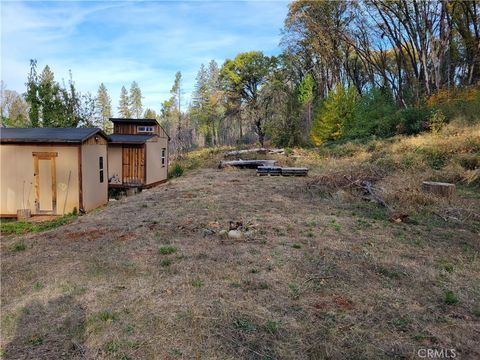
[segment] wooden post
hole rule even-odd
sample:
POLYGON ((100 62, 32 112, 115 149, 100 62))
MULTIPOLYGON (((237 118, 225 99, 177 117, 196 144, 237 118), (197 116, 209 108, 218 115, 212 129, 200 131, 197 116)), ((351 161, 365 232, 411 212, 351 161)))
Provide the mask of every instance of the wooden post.
POLYGON ((432 182, 424 181, 422 184, 422 191, 444 197, 449 198, 450 198, 454 195, 455 191, 455 184, 447 183, 436 182, 432 182))

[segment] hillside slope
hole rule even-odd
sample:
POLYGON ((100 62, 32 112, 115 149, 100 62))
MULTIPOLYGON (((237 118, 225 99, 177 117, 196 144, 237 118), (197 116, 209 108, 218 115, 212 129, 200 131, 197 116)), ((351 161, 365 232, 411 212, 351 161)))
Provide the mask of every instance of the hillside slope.
MULTIPOLYGON (((478 357, 480 275, 478 230, 467 223, 446 222, 436 216, 420 218, 414 223, 391 223, 377 204, 349 195, 318 196, 307 189, 309 178, 257 177, 252 170, 219 170, 212 167, 194 170, 164 185, 109 205, 104 209, 79 218, 70 224, 44 233, 2 237, 1 301, 2 350, 4 358, 90 358, 109 359, 196 358, 225 359, 386 358, 414 358, 419 348, 453 348, 465 359, 478 357), (236 240, 217 235, 221 229, 228 229, 229 221, 239 221, 249 228, 249 237, 236 240), (14 246, 20 241, 26 246, 23 252, 14 246)), ((309 163, 310 155, 294 161, 309 163)))

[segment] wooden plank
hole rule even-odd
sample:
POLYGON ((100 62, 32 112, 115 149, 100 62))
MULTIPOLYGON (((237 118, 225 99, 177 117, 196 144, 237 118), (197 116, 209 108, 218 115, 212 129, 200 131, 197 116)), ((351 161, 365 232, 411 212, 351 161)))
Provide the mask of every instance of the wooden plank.
POLYGON ((35 185, 34 183, 35 193, 35 208, 38 213, 39 210, 40 188, 39 177, 39 161, 38 156, 34 155, 33 154, 34 170, 34 179, 35 185))
POLYGON ((32 155, 37 157, 42 160, 47 160, 53 157, 57 157, 58 155, 58 153, 56 152, 32 152, 32 155))
POLYGON ((83 210, 83 190, 82 171, 82 145, 78 146, 78 163, 79 183, 79 212, 82 208, 83 210))
POLYGON ((142 155, 141 163, 142 171, 143 183, 146 183, 147 179, 146 174, 147 169, 146 162, 147 152, 146 148, 146 144, 145 143, 142 147, 141 155, 142 155))
POLYGON ((223 168, 228 166, 232 166, 244 168, 256 168, 260 166, 274 166, 276 162, 275 160, 234 160, 232 161, 221 161, 219 165, 219 168, 223 168))
POLYGON ((57 190, 56 192, 57 187, 56 182, 56 157, 52 157, 51 160, 51 172, 52 192, 52 210, 53 214, 56 214, 57 194, 57 190))

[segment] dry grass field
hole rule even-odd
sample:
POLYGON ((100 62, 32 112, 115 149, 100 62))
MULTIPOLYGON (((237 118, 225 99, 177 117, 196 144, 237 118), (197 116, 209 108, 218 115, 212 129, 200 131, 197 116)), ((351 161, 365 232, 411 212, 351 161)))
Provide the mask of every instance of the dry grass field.
MULTIPOLYGON (((215 169, 218 156, 166 184, 123 199, 57 228, 35 233, 3 235, 1 241, 1 351, 4 359, 418 359, 418 349, 455 349, 458 359, 480 359, 480 230, 476 216, 480 211, 478 188, 470 186, 467 178, 460 180, 456 198, 448 202, 421 194, 411 183, 436 176, 435 168, 414 158, 415 169, 409 173, 413 166, 398 167, 410 146, 428 148, 429 137, 389 144, 400 148, 381 157, 377 153, 388 149, 387 144, 360 146, 338 157, 326 153, 313 155, 298 149, 296 160, 284 159, 285 163, 306 164, 313 168, 308 178, 278 177, 256 177, 254 170, 215 169), (335 176, 358 175, 367 163, 385 170, 376 185, 379 193, 398 210, 409 214, 409 222, 389 222, 387 210, 349 189, 336 188, 335 176), (248 235, 240 239, 232 239, 217 233, 228 228, 230 221, 242 222, 248 235)), ((469 149, 455 152, 468 160, 475 155, 477 128, 465 135, 451 134, 456 143, 474 144, 469 149)), ((448 158, 438 157, 444 162, 442 176, 463 176, 472 169, 465 167, 462 173, 448 158)), ((441 149, 449 146, 448 138, 438 140, 441 149)))

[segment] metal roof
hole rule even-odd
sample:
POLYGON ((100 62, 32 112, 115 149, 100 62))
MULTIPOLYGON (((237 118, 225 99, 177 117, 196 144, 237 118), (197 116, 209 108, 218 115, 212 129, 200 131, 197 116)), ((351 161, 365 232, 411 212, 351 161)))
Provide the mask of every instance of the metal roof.
POLYGON ((144 143, 153 137, 157 137, 159 135, 154 134, 148 135, 142 135, 120 134, 112 134, 108 137, 110 137, 110 143, 115 144, 115 143, 120 144, 126 143, 131 144, 142 144, 144 143))
POLYGON ((104 134, 102 130, 98 128, 2 128, 0 131, 0 142, 5 143, 81 143, 95 134, 99 133, 108 140, 108 136, 104 134))
POLYGON ((124 118, 110 118, 110 120, 114 123, 125 123, 143 125, 159 125, 159 124, 156 119, 144 119, 124 118))

